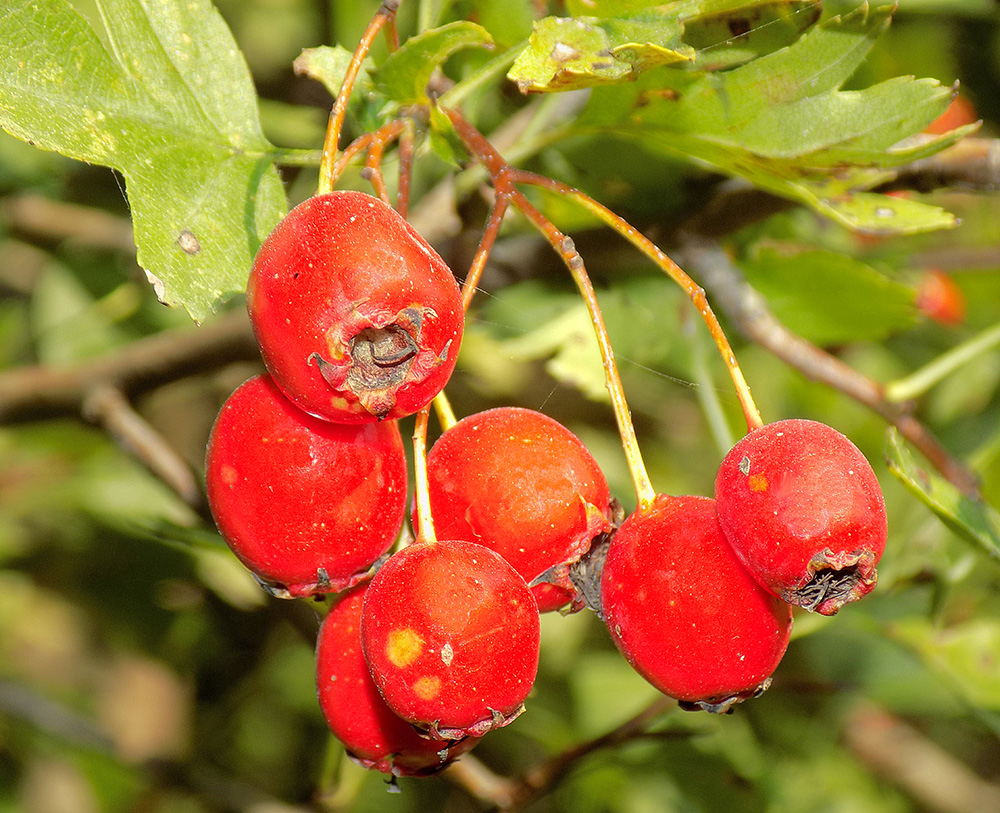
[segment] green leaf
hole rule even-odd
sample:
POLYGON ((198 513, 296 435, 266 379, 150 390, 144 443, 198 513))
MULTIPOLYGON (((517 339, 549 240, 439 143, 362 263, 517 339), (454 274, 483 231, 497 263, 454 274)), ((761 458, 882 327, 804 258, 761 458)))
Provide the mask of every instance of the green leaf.
POLYGON ((892 178, 889 167, 937 152, 965 134, 959 130, 936 139, 913 136, 946 109, 955 91, 934 81, 902 77, 859 91, 839 91, 888 24, 891 10, 862 7, 848 16, 831 19, 803 35, 795 44, 727 72, 678 83, 669 93, 657 88, 643 88, 627 111, 604 107, 600 114, 605 123, 614 111, 631 133, 640 124, 642 141, 651 149, 676 151, 746 179, 768 191, 802 202, 850 228, 883 234, 911 233, 957 225, 952 215, 916 201, 898 201, 865 191, 892 178))
POLYGON ((293 66, 296 74, 306 76, 322 83, 331 95, 337 97, 352 58, 353 54, 341 45, 333 46, 320 46, 303 50, 295 60, 293 66))
POLYGON ((373 72, 373 78, 376 88, 391 99, 402 104, 427 102, 427 87, 432 75, 451 55, 460 50, 477 47, 484 48, 492 47, 493 41, 488 32, 477 24, 465 21, 457 21, 441 27, 423 32, 409 39, 373 72))
POLYGON ((0 127, 19 138, 83 161, 114 167, 126 178, 139 261, 165 304, 184 307, 195 320, 206 318, 223 299, 244 289, 248 271, 260 242, 286 210, 281 183, 269 157, 272 149, 260 131, 253 85, 246 66, 224 22, 207 0, 102 0, 100 6, 107 31, 105 44, 66 0, 10 0, 0 18, 0 38, 6 45, 0 55, 0 127))
POLYGON ((776 316, 793 331, 818 344, 835 344, 852 341, 881 339, 893 332, 908 328, 914 321, 913 293, 910 288, 890 280, 866 264, 847 255, 831 251, 764 248, 740 265, 751 285, 766 297, 776 316))
POLYGON ((679 4, 684 10, 679 14, 685 26, 684 41, 697 50, 697 57, 692 67, 699 70, 716 70, 737 65, 789 45, 818 20, 821 13, 821 5, 810 0, 694 0, 679 4))
POLYGON ((1000 564, 1000 513, 989 504, 972 499, 938 475, 918 467, 911 452, 903 443, 896 429, 889 429, 887 445, 887 456, 890 472, 900 480, 907 489, 939 517, 941 521, 959 536, 995 562, 1000 564))
POLYGON ((994 666, 1000 659, 1000 625, 995 618, 979 617, 942 629, 925 619, 911 618, 902 620, 891 625, 890 634, 919 654, 921 658, 959 690, 971 703, 980 708, 1000 711, 1000 672, 994 666))
POLYGON ((536 22, 528 45, 515 61, 507 76, 516 83, 522 93, 563 91, 630 81, 641 72, 656 67, 694 59, 694 49, 680 41, 684 26, 676 19, 665 14, 649 14, 603 20, 592 17, 559 18, 548 17, 536 22))

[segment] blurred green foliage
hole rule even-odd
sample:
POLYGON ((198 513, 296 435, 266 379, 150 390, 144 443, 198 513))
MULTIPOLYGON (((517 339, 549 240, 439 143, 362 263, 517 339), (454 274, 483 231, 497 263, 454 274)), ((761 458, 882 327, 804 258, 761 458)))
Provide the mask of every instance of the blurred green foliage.
MULTIPOLYGON (((311 649, 318 618, 308 606, 267 598, 203 520, 102 430, 75 417, 39 415, 0 425, 0 812, 402 811, 487 809, 459 781, 403 780, 400 795, 349 761, 328 735, 316 704, 311 649)), ((684 229, 714 227, 732 260, 782 323, 877 382, 901 380, 992 328, 1000 315, 1000 197, 964 188, 910 191, 886 204, 913 228, 859 232, 837 196, 818 206, 780 172, 803 169, 791 130, 814 117, 820 166, 877 154, 943 109, 950 94, 929 82, 884 83, 904 75, 955 83, 983 119, 982 138, 1000 136, 1000 13, 987 0, 901 0, 890 25, 840 83, 828 82, 818 109, 766 119, 756 97, 742 98, 745 127, 738 150, 718 120, 686 127, 680 119, 717 116, 718 88, 743 93, 756 61, 751 48, 722 65, 704 27, 685 68, 621 50, 637 81, 589 92, 522 97, 494 60, 525 43, 538 16, 632 14, 657 3, 505 0, 404 0, 398 21, 401 37, 452 22, 467 43, 439 34, 434 50, 450 82, 482 77, 462 98, 462 110, 518 164, 575 185, 624 215, 672 251, 684 229), (915 307, 922 273, 940 267, 955 280, 968 306, 961 325, 941 326, 915 307), (752 183, 780 196, 769 215, 749 205, 713 223, 713 200, 752 183), (859 100, 865 115, 891 118, 869 139, 830 122, 846 100, 859 100), (669 91, 693 89, 712 104, 671 107, 669 91)), ((780 360, 723 320, 765 420, 799 416, 825 421, 851 437, 872 461, 886 494, 891 532, 876 593, 832 619, 802 615, 770 691, 723 717, 669 710, 640 739, 585 755, 525 809, 533 811, 766 811, 770 813, 989 810, 1000 789, 1000 600, 995 509, 1000 503, 1000 350, 988 346, 918 396, 915 415, 980 478, 982 501, 960 497, 869 410, 780 360), (932 791, 947 784, 950 808, 932 791)), ((224 75, 209 95, 249 142, 219 186, 201 183, 219 156, 192 120, 182 78, 158 85, 159 97, 122 96, 127 154, 73 152, 64 142, 95 135, 71 117, 43 146, 120 168, 122 175, 0 135, 0 389, 19 368, 39 363, 74 366, 189 322, 182 312, 161 307, 134 255, 101 226, 76 229, 71 214, 98 211, 120 225, 137 213, 132 178, 145 172, 156 230, 135 238, 168 253, 178 245, 162 231, 180 200, 202 200, 201 221, 222 235, 204 269, 175 265, 179 302, 210 324, 212 308, 235 310, 254 244, 286 205, 311 194, 331 95, 320 82, 292 71, 302 50, 330 45, 352 50, 378 3, 311 0, 219 0, 197 34, 215 44, 204 65, 224 75), (269 180, 253 223, 231 201, 257 169, 269 180), (172 160, 151 131, 185 132, 202 163, 172 160), (33 196, 74 207, 39 223, 21 208, 33 196), (225 250, 234 231, 241 234, 240 252, 225 250)), ((596 282, 653 483, 660 492, 709 494, 720 457, 741 429, 741 411, 709 337, 682 293, 620 240, 567 202, 539 193, 531 197, 574 238, 596 282)), ((491 257, 449 394, 459 415, 506 403, 541 409, 574 430, 593 451, 626 509, 635 506, 586 313, 564 270, 522 219, 511 216, 491 257)), ((617 654, 596 616, 544 617, 541 671, 525 715, 480 743, 473 755, 499 776, 516 777, 547 758, 619 726, 657 695, 617 654)), ((412 217, 461 277, 489 211, 476 192, 484 176, 451 164, 444 131, 417 151, 412 217)), ((229 392, 259 368, 255 360, 238 359, 141 392, 135 407, 198 473, 213 416, 229 392)), ((411 98, 415 48, 353 102, 346 133, 355 137, 411 98)), ((780 49, 799 29, 756 30, 751 42, 792 61, 801 88, 817 65, 780 49)), ((134 3, 72 2, 98 32, 103 13, 114 32, 134 3)), ((885 159, 822 180, 863 190, 885 179, 885 159)), ((114 71, 80 74, 81 91, 114 100, 114 71)), ((29 87, 6 73, 0 115, 10 122, 14 96, 29 87)), ((747 3, 685 3, 690 13, 721 9, 717 23, 747 3)), ((855 11, 853 0, 824 5, 821 20, 855 11)), ((99 53, 74 22, 78 59, 99 53)), ((40 30, 24 32, 9 54, 28 53, 40 30)), ((50 28, 51 65, 63 59, 65 42, 50 28)), ((370 62, 382 65, 388 52, 379 39, 370 62)), ((355 167, 343 183, 368 189, 355 167)), ((394 188, 395 158, 388 156, 385 179, 394 188)), ((768 21, 787 4, 764 3, 768 21)), ((803 14, 819 5, 788 3, 803 14)))

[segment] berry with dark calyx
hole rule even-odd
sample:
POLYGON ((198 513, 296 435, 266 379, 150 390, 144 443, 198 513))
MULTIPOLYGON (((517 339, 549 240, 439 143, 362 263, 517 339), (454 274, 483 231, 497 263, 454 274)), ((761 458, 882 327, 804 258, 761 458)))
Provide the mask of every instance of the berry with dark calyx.
POLYGON ((616 645, 634 669, 659 690, 680 701, 683 707, 720 713, 729 711, 734 704, 764 692, 788 644, 792 622, 791 607, 763 590, 742 566, 718 528, 713 499, 703 497, 658 495, 652 505, 629 516, 615 533, 608 547, 601 583, 602 616, 616 645))
POLYGON ((434 739, 451 740, 480 735, 511 722, 521 713, 537 672, 540 624, 536 601, 523 578, 498 554, 480 545, 463 541, 415 542, 394 554, 379 570, 367 591, 362 618, 362 646, 372 677, 389 707, 399 716, 424 730, 434 739))
POLYGON ((715 492, 720 525, 740 559, 764 587, 788 602, 830 616, 845 604, 869 593, 876 586, 876 566, 884 550, 888 533, 884 500, 877 478, 866 458, 847 437, 825 424, 811 420, 791 419, 771 423, 747 433, 727 454, 717 473, 715 492))
POLYGON ((560 423, 537 411, 506 406, 466 417, 442 434, 428 454, 427 463, 431 510, 437 535, 443 539, 459 539, 483 544, 501 555, 529 582, 549 570, 553 582, 537 584, 532 588, 542 612, 566 606, 577 592, 568 578, 568 568, 589 550, 593 539, 611 528, 609 487, 599 465, 581 441, 560 423))
POLYGON ((205 461, 208 502, 221 534, 240 561, 275 595, 291 597, 338 591, 360 580, 395 541, 402 526, 406 508, 407 472, 403 442, 396 423, 349 425, 326 422, 304 412, 286 399, 268 375, 250 378, 225 401, 212 429, 205 461))
POLYGON ((339 597, 322 622, 317 642, 316 665, 318 698, 321 709, 331 731, 338 738, 354 761, 366 768, 397 776, 428 776, 440 772, 461 754, 470 750, 479 740, 471 737, 450 744, 422 736, 409 724, 389 709, 371 678, 362 652, 360 627, 363 602, 368 583, 364 581, 339 597))
POLYGON ((442 389, 453 371, 463 331, 464 314, 458 285, 444 261, 397 212, 377 198, 359 192, 339 191, 313 197, 295 207, 266 238, 255 259, 247 285, 247 308, 266 367, 286 396, 307 412, 332 421, 354 423, 399 418, 419 411, 442 389))

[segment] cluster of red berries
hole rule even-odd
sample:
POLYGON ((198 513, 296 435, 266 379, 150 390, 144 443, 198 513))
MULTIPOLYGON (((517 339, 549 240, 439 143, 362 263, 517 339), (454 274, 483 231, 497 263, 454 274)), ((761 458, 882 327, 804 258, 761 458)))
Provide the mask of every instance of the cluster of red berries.
POLYGON ((395 775, 430 775, 522 712, 539 664, 539 612, 590 607, 600 614, 625 657, 650 683, 686 705, 720 712, 765 688, 789 641, 792 603, 829 615, 872 589, 887 530, 881 491, 866 459, 844 436, 817 422, 783 421, 752 431, 732 449, 719 470, 715 498, 659 496, 624 520, 598 464, 580 440, 555 420, 530 409, 500 408, 469 416, 444 431, 426 457, 427 495, 437 539, 420 538, 388 555, 403 530, 408 492, 406 455, 396 419, 423 409, 447 383, 459 349, 464 319, 460 291, 447 265, 401 216, 378 199, 354 191, 317 195, 294 209, 265 241, 256 258, 247 288, 247 307, 268 373, 243 383, 226 401, 211 432, 206 463, 208 499, 219 530, 236 555, 271 593, 288 598, 338 594, 321 625, 317 649, 318 700, 330 728, 359 763, 395 775))

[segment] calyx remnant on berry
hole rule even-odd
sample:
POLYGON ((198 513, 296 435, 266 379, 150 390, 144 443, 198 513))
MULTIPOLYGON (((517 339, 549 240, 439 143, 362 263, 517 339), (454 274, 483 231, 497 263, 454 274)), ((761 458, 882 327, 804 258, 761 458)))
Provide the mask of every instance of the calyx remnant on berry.
POLYGON ((457 283, 444 261, 396 211, 375 197, 351 190, 315 196, 294 208, 266 239, 255 259, 247 285, 247 307, 264 362, 286 396, 307 412, 335 422, 356 423, 399 418, 419 411, 444 387, 454 367, 463 331, 464 313, 457 283))

